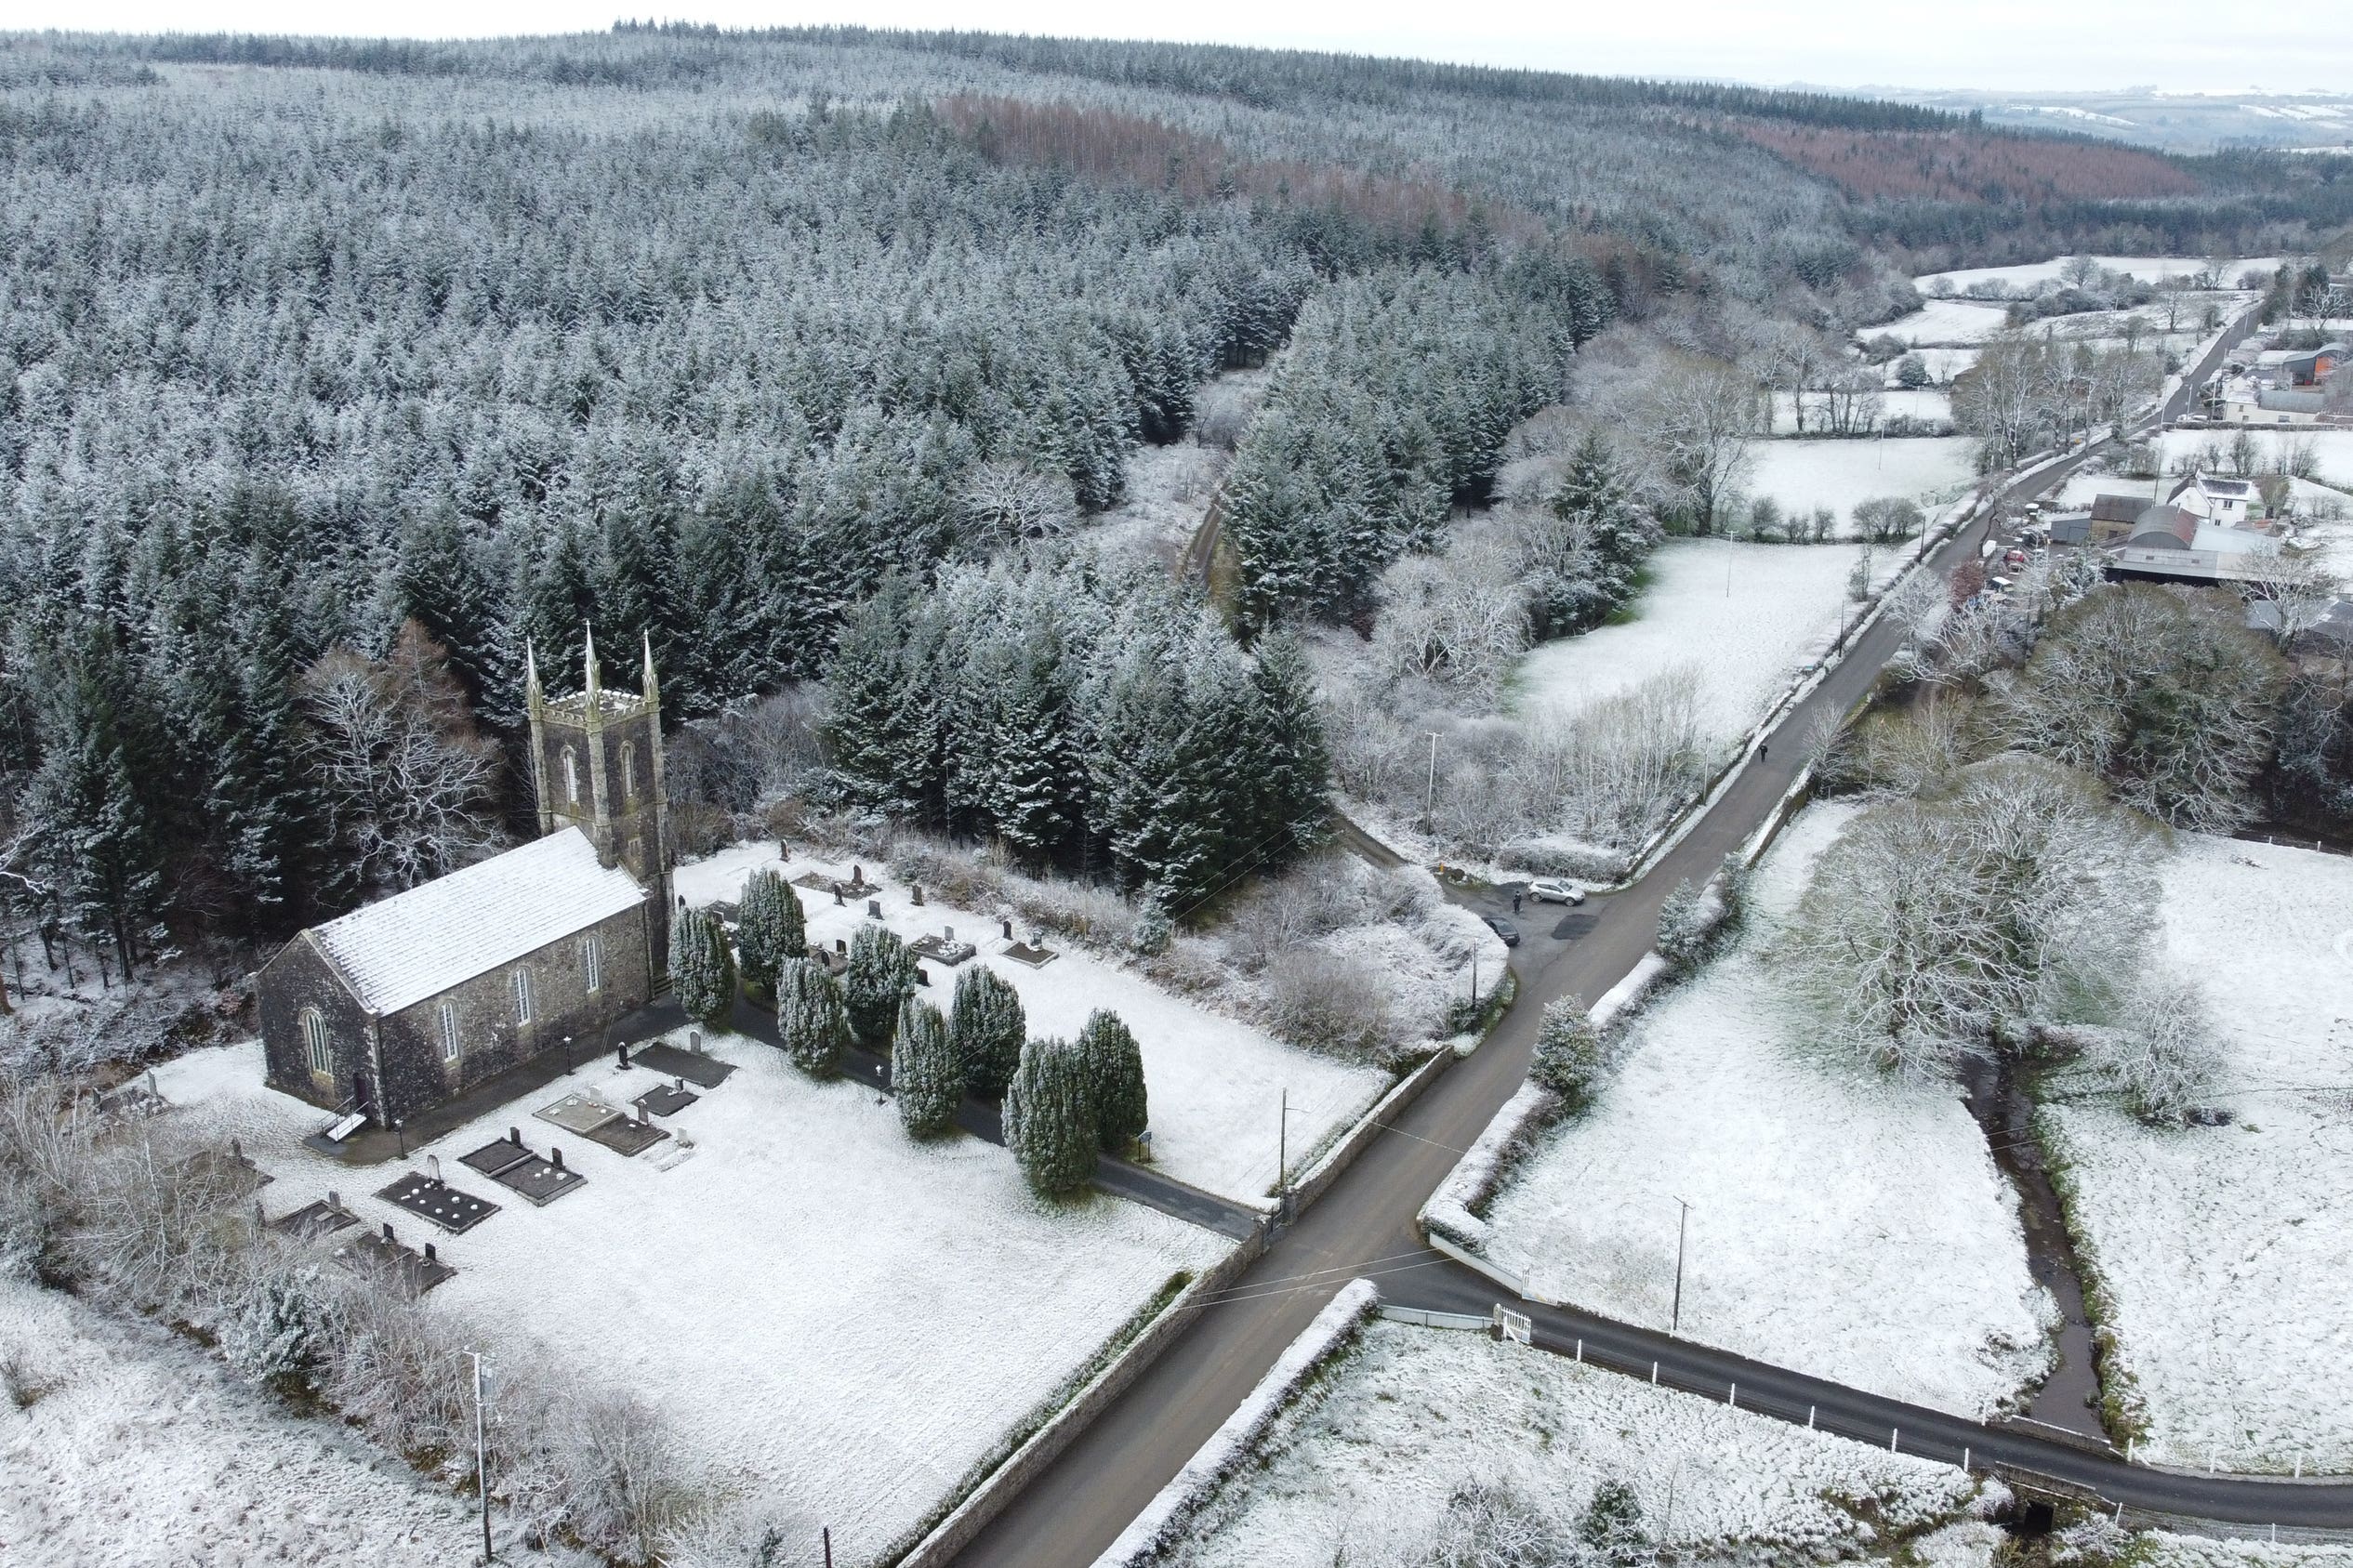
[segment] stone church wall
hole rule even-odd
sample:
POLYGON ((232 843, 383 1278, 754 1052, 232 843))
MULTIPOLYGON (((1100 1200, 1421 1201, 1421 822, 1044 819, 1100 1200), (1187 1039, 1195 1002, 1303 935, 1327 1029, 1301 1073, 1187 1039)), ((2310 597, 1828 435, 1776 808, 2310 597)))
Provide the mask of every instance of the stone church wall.
POLYGON ((263 968, 256 990, 269 1085, 329 1110, 366 1098, 368 1018, 307 937, 297 936, 263 968), (335 1069, 325 1079, 311 1073, 298 1017, 305 1007, 317 1007, 327 1025, 335 1069))
POLYGON ((648 910, 642 905, 617 913, 585 931, 570 934, 518 960, 386 1018, 382 1024, 382 1056, 394 1115, 403 1117, 469 1089, 524 1061, 559 1048, 568 1034, 576 1059, 606 1048, 601 1031, 650 1000, 652 979, 646 937, 648 910), (445 1000, 456 1008, 461 1049, 456 1063, 443 1061, 439 1008, 445 1000), (522 1026, 515 1022, 514 969, 527 966, 532 977, 533 1021, 522 1026), (588 993, 580 943, 592 933, 601 942, 601 990, 588 993))

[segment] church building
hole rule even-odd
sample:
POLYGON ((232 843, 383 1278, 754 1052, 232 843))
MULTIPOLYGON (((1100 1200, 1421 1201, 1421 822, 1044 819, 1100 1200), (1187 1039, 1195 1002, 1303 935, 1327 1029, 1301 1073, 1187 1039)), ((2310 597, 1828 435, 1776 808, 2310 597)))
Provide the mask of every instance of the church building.
POLYGON ((570 697, 548 699, 528 653, 526 694, 539 838, 299 933, 259 972, 258 997, 269 1084, 326 1109, 389 1127, 573 1040, 575 1053, 601 1048, 601 1031, 644 1005, 666 982, 670 858, 658 695, 649 639, 638 692, 602 687, 591 637, 586 645, 584 688, 570 697))

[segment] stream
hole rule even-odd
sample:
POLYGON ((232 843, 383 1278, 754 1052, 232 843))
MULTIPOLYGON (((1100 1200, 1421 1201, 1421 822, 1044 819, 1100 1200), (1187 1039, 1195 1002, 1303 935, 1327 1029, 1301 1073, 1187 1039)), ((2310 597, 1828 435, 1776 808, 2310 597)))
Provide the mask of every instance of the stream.
POLYGON ((2024 1413, 2034 1420, 2106 1441, 2093 1340, 2073 1249, 2039 1143, 2031 1132, 2032 1101, 2017 1087, 2014 1064, 2006 1061, 1976 1063, 1966 1072, 1966 1104, 1986 1136, 1990 1153, 2017 1192, 2031 1277, 2049 1290, 2064 1319, 2056 1335, 2057 1363, 2032 1394, 2024 1413))

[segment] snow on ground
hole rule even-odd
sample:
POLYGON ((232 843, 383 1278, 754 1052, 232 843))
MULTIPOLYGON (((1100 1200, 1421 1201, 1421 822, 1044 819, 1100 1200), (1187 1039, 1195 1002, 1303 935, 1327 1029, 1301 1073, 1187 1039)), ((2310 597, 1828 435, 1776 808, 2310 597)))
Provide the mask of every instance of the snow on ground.
MULTIPOLYGON (((933 902, 914 907, 907 889, 892 881, 878 894, 886 925, 908 940, 949 927, 982 949, 974 962, 993 968, 1021 994, 1032 1034, 1075 1036, 1093 1008, 1109 1008, 1133 1030, 1143 1052, 1149 1097, 1155 1166, 1179 1179, 1230 1198, 1259 1201, 1273 1188, 1280 1145, 1276 1125, 1287 1087, 1291 1110, 1290 1149, 1307 1151, 1358 1117, 1386 1088, 1390 1079, 1379 1071, 1288 1047, 1257 1029, 1171 995, 1140 976, 1086 952, 1066 950, 1040 969, 1001 956, 1001 931, 995 918, 933 902)), ((773 843, 742 844, 676 871, 676 892, 694 905, 734 897, 751 868, 777 865, 773 843)), ((829 895, 800 889, 812 942, 847 942, 866 916, 862 903, 836 908, 829 895)), ((852 866, 797 858, 783 867, 789 879, 810 872, 846 878, 852 866)), ((933 1001, 945 1009, 952 992, 954 970, 930 964, 933 1001)), ((871 881, 883 877, 874 866, 866 867, 871 881)))
POLYGON ((1087 535, 1112 554, 1136 553, 1173 560, 1201 523, 1218 480, 1230 458, 1225 451, 1186 441, 1166 445, 1142 445, 1128 455, 1124 464, 1126 493, 1121 504, 1094 519, 1087 535))
POLYGON ((473 1232, 437 1240, 458 1274, 429 1299, 474 1324, 494 1354, 535 1349, 581 1379, 635 1390, 664 1414, 711 1484, 758 1515, 828 1522, 846 1562, 866 1562, 942 1501, 958 1479, 1180 1271, 1200 1271, 1226 1250, 1222 1237, 1102 1193, 1063 1206, 1033 1199, 1007 1152, 965 1135, 915 1143, 874 1089, 847 1080, 814 1083, 765 1044, 729 1034, 705 1044, 739 1071, 664 1125, 694 1141, 693 1156, 666 1171, 654 1162, 676 1143, 631 1160, 531 1116, 563 1092, 595 1092, 621 1106, 660 1081, 642 1067, 621 1073, 607 1057, 390 1165, 354 1170, 300 1147, 318 1113, 263 1087, 258 1042, 196 1052, 156 1070, 162 1094, 243 1148, 278 1179, 262 1195, 275 1214, 337 1189, 369 1229, 389 1219, 411 1244, 433 1236, 428 1226, 368 1194, 432 1154, 455 1185, 505 1206, 473 1232), (581 1188, 540 1210, 456 1163, 514 1125, 542 1153, 552 1143, 587 1179, 581 1188))
POLYGON ((2224 1469, 2353 1470, 2353 859, 2186 834, 2162 871, 2165 955, 2203 984, 2217 1018, 2227 1063, 2217 1102, 2233 1115, 2229 1126, 2161 1132, 2097 1102, 2055 1106, 2044 1114, 2058 1154, 2072 1166, 2072 1224, 2092 1252, 2109 1298, 2110 1359, 2133 1378, 2148 1430, 2140 1452, 2156 1460, 2202 1466, 2212 1452, 2224 1469))
MULTIPOLYGON (((1950 391, 1941 388, 1901 389, 1891 384, 1882 394, 1882 422, 1906 416, 1916 421, 1950 421, 1950 391)), ((1778 390, 1772 394, 1773 409, 1770 434, 1778 438, 1797 434, 1792 394, 1778 390)), ((1820 428, 1821 422, 1817 413, 1820 399, 1810 394, 1806 401, 1808 432, 1820 428)))
MULTIPOLYGON (((1998 283, 2027 291, 2042 283, 2058 281, 2061 268, 2069 257, 2059 257, 2039 263, 1957 270, 1918 276, 1912 282, 1924 295, 1940 277, 1960 292, 1977 283, 1998 283)), ((2166 277, 2193 275, 2207 264, 2203 257, 2098 256, 2092 258, 2107 270, 2125 272, 2145 282, 2155 283, 2166 277)), ((2218 278, 2225 287, 2235 285, 2241 274, 2252 269, 2273 272, 2279 265, 2278 257, 2230 260, 2219 269, 2218 278)))
POLYGON ((1814 645, 1857 608, 1846 598, 1847 582, 1862 547, 1852 544, 1768 546, 1712 539, 1668 539, 1649 561, 1650 585, 1634 606, 1635 619, 1540 645, 1523 658, 1510 686, 1510 701, 1522 712, 1552 707, 1572 711, 1676 668, 1691 667, 1701 675, 1700 727, 1709 744, 1727 744, 1746 731, 1787 686, 1814 645))
POLYGON ((1864 329, 1860 336, 1871 339, 1888 335, 1911 347, 1976 345, 1997 335, 2007 326, 2006 308, 2000 304, 1955 300, 1932 300, 1922 309, 1880 325, 1864 329))
POLYGON ((2353 490, 2353 429, 2306 428, 2269 428, 2229 427, 2171 428, 2161 434, 2162 466, 2170 473, 2177 462, 2195 458, 2212 446, 2227 455, 2241 433, 2250 436, 2258 450, 2257 470, 2279 468, 2289 455, 2308 445, 2316 459, 2317 478, 2339 489, 2353 490))
POLYGON ((1831 1561, 1892 1546, 1888 1536, 1948 1526, 1969 1509, 1976 1489, 1957 1469, 1840 1440, 1477 1335, 1373 1321, 1355 1348, 1272 1431, 1166 1561, 1188 1568, 1309 1568, 1410 1561, 1456 1488, 1472 1482, 1506 1484, 1573 1526, 1601 1482, 1619 1479, 1635 1488, 1647 1527, 1683 1561, 1831 1561), (1877 1525, 1861 1523, 1855 1503, 1876 1498, 1877 1525))
MULTIPOLYGON (((0 1362, 15 1362, 20 1377, 42 1391, 28 1409, 0 1399, 0 1561, 25 1566, 104 1563, 116 1568, 234 1568, 259 1561, 377 1568, 436 1568, 474 1560, 480 1525, 462 1499, 427 1487, 406 1465, 374 1449, 331 1420, 297 1418, 187 1342, 147 1322, 117 1320, 70 1296, 0 1277, 0 1362)), ((510 1561, 547 1561, 512 1543, 504 1548, 510 1561)))
POLYGON ((1629 1322, 1668 1324, 1675 1262, 1679 1197, 1691 1205, 1682 1318, 1685 1334, 1755 1357, 1899 1398, 1973 1416, 1991 1411, 2043 1369, 2045 1297, 2029 1277, 2016 1202, 1956 1090, 1908 1085, 1812 1055, 1800 1020, 1778 1003, 1765 942, 1854 807, 1818 805, 1800 814, 1759 870, 1754 930, 1735 952, 1664 998, 1633 1026, 1621 1069, 1591 1112, 1562 1126, 1492 1204, 1487 1217, 1501 1243, 1528 1257, 1532 1289, 1629 1322))
POLYGON ((1758 442, 1756 468, 1745 485, 1750 494, 1773 496, 1786 511, 1825 505, 1836 511, 1844 527, 1857 504, 1871 497, 1902 496, 1921 502, 1926 510, 1930 502, 1956 499, 1975 480, 1970 441, 1958 437, 1783 441, 1758 442))

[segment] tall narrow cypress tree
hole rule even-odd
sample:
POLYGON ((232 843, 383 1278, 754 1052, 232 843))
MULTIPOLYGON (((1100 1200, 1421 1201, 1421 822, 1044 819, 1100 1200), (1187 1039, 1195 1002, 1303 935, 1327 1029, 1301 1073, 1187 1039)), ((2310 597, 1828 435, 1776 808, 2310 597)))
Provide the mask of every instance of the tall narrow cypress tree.
POLYGON ((888 1050, 902 1002, 914 989, 916 962, 897 935, 877 922, 862 922, 851 943, 842 986, 851 1026, 860 1044, 877 1052, 888 1050))
POLYGON ((1105 1008, 1091 1012, 1078 1036, 1078 1049, 1084 1059, 1097 1139, 1104 1151, 1117 1153, 1126 1150, 1148 1127, 1148 1104, 1143 1061, 1137 1040, 1117 1015, 1105 1008))
POLYGON ((744 978, 773 996, 780 966, 789 960, 806 956, 805 923, 798 897, 778 871, 762 869, 747 877, 739 906, 737 943, 744 978))
POLYGON ((1032 1189, 1043 1196, 1060 1197, 1085 1186, 1094 1170, 1099 1140, 1085 1061, 1077 1047, 1065 1039, 1048 1037, 1028 1041, 1005 1100, 1004 1124, 1007 1142, 1032 1189))
POLYGON ((979 1098, 995 1099, 1004 1096, 1019 1064, 1027 1029, 1022 1000, 1011 985, 992 968, 976 963, 958 976, 949 1018, 950 1037, 966 1091, 979 1098))
POLYGON ((849 1042, 849 1026, 839 983, 820 965, 804 957, 787 961, 779 969, 776 991, 778 1030, 782 1047, 795 1065, 818 1077, 830 1077, 839 1071, 841 1056, 849 1042))
POLYGON ((936 1008, 911 995, 902 1003, 892 1050, 892 1087, 902 1124, 910 1136, 927 1140, 951 1128, 962 1097, 961 1076, 949 1042, 947 1024, 936 1008))

